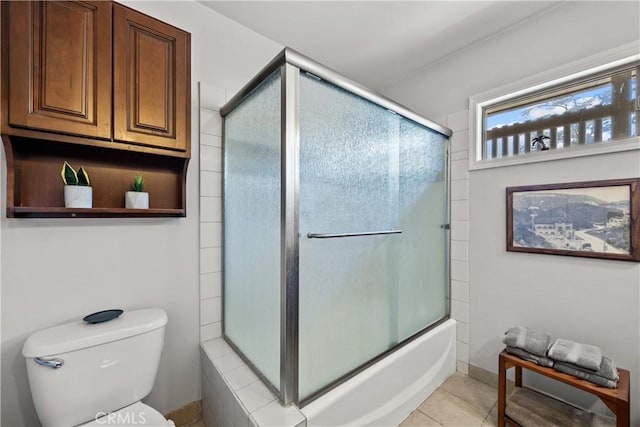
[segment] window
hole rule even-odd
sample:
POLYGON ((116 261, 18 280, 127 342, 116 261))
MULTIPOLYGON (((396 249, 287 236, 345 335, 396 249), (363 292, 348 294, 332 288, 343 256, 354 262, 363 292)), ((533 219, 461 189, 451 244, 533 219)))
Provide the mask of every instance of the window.
POLYGON ((640 148, 640 95, 639 91, 640 59, 636 56, 551 81, 480 102, 472 98, 472 110, 475 114, 476 139, 471 167, 488 167, 566 157, 635 148, 640 148), (600 147, 591 153, 589 147, 600 147), (531 153, 546 151, 535 155, 531 153))

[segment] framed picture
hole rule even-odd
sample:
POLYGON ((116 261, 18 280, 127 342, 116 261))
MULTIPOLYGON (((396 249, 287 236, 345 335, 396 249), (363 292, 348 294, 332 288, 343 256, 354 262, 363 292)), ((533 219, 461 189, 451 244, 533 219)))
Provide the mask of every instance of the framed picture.
POLYGON ((640 261, 640 178, 514 187, 506 188, 507 206, 507 251, 525 252, 586 257, 633 261, 640 261))

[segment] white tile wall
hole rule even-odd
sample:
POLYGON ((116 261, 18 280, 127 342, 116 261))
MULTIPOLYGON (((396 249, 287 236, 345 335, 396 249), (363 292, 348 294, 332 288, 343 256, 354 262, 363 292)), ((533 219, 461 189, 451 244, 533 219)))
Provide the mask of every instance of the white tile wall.
POLYGON ((255 421, 258 426, 272 427, 293 426, 297 426, 306 425, 306 419, 296 407, 291 407, 283 408, 278 401, 273 401, 258 410, 252 414, 255 421))
POLYGON ((214 298, 204 299, 200 301, 201 321, 202 325, 209 325, 221 321, 221 301, 219 296, 214 298))
POLYGON ((460 281, 455 280, 451 280, 451 299, 456 301, 469 303, 468 299, 469 295, 468 283, 460 281))
POLYGON ((213 248, 222 246, 221 232, 222 228, 222 224, 218 222, 214 222, 210 223, 200 223, 200 244, 201 248, 213 248))
POLYGON ((240 399, 249 412, 254 412, 264 406, 273 401, 275 397, 261 381, 256 381, 246 386, 241 388, 237 392, 237 394, 240 399))
POLYGON ((221 153, 221 148, 218 146, 215 147, 213 146, 202 145, 200 148, 201 161, 200 166, 201 171, 208 171, 221 172, 222 168, 221 153))
MULTIPOLYGON (((222 333, 221 315, 222 311, 221 291, 222 273, 222 154, 222 120, 219 114, 219 109, 225 102, 227 98, 227 92, 223 89, 199 82, 200 98, 200 257, 200 342, 220 337, 222 333)), ((207 407, 205 411, 209 411, 209 418, 216 412, 214 407, 207 407)))
POLYGON ((200 277, 200 293, 201 299, 205 299, 217 297, 220 297, 222 292, 222 272, 215 272, 213 273, 202 274, 200 277))
POLYGON ((222 222, 222 203, 220 197, 200 197, 200 213, 201 217, 200 219, 201 223, 208 222, 222 222))
POLYGON ((451 161, 451 181, 462 180, 468 180, 468 160, 466 159, 451 161))
POLYGON ((200 195, 206 197, 221 197, 222 188, 222 175, 220 172, 202 171, 201 169, 200 176, 200 195))
POLYGON ((469 255, 469 234, 468 175, 469 120, 468 109, 447 116, 446 121, 447 126, 453 131, 450 148, 451 168, 451 306, 451 316, 457 320, 456 350, 457 354, 457 370, 465 374, 468 374, 469 348, 469 255))
POLYGON ((451 259, 461 261, 468 261, 468 254, 469 244, 467 241, 459 240, 451 240, 451 259))
POLYGON ((457 372, 460 372, 466 375, 468 375, 469 371, 469 368, 468 363, 465 363, 459 361, 459 359, 456 363, 456 368, 457 372))
POLYGON ((459 341, 456 342, 456 347, 457 361, 467 364, 468 364, 469 358, 469 351, 468 344, 459 341))
POLYGON ((221 337, 201 343, 202 364, 203 410, 204 417, 209 427, 241 426, 246 427, 260 426, 297 427, 306 427, 306 419, 296 407, 283 407, 272 393, 258 378, 221 337))
POLYGON ((222 147, 222 137, 218 135, 214 135, 206 134, 201 132, 200 137, 200 142, 201 146, 212 147, 222 147))
POLYGON ((468 324, 460 322, 456 322, 457 341, 468 344, 468 324))
POLYGON ((211 248, 200 248, 200 274, 204 274, 217 272, 221 271, 221 247, 213 247, 211 248))
POLYGON ((451 200, 451 219, 454 220, 464 221, 468 221, 468 200, 451 200))
POLYGON ((222 336, 221 322, 213 323, 201 326, 200 335, 202 341, 206 341, 217 338, 222 336))
POLYGON ((468 188, 466 180, 457 180, 451 182, 451 200, 454 201, 464 200, 468 200, 468 188))
POLYGON ((468 303, 464 302, 453 300, 451 302, 451 316, 459 322, 462 322, 468 324, 468 303))
MULTIPOLYGON (((206 108, 201 107, 200 112, 200 117, 201 133, 203 133, 215 136, 221 136, 222 123, 222 119, 219 113, 219 107, 214 109, 206 108)), ((201 94, 202 99, 203 94, 201 94)))
POLYGON ((257 381, 258 378, 249 367, 243 364, 243 365, 229 371, 225 376, 226 380, 233 390, 240 389, 253 383, 257 381))

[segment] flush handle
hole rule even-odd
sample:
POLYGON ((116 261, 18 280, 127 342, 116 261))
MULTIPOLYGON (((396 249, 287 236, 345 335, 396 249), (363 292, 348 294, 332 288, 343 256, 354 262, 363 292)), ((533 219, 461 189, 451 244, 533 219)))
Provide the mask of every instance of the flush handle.
POLYGON ((38 357, 37 356, 34 360, 37 364, 54 369, 58 369, 64 365, 64 360, 57 358, 46 359, 38 357))

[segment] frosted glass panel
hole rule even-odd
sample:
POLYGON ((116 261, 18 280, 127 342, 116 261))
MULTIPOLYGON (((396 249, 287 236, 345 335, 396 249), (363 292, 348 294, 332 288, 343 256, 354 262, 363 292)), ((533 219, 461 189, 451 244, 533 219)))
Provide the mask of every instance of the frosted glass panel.
POLYGON ((441 135, 403 118, 400 123, 399 212, 399 227, 404 231, 395 242, 398 246, 396 252, 398 267, 398 278, 397 305, 394 311, 398 317, 398 341, 402 341, 443 317, 446 313, 447 265, 447 234, 442 226, 447 223, 446 149, 447 139, 441 135))
POLYGON ((281 79, 279 69, 267 79, 247 98, 225 118, 224 227, 225 234, 224 249, 224 322, 226 335, 277 389, 280 384, 280 215, 281 210, 280 153, 280 137, 281 79))
POLYGON ((446 314, 447 263, 446 224, 446 138, 441 135, 334 86, 303 74, 300 85, 300 121, 299 210, 300 214, 299 291, 299 392, 301 401, 440 319, 446 314), (307 233, 352 233, 382 231, 401 229, 401 234, 323 239, 309 239, 307 233))
POLYGON ((392 320, 396 308, 388 302, 397 287, 392 248, 399 235, 352 237, 332 239, 308 239, 306 233, 353 233, 394 229, 398 224, 398 154, 399 116, 340 89, 302 74, 300 86, 300 163, 299 200, 300 221, 299 278, 299 391, 301 400, 393 346, 397 328, 392 320))

